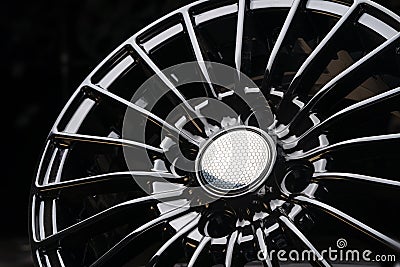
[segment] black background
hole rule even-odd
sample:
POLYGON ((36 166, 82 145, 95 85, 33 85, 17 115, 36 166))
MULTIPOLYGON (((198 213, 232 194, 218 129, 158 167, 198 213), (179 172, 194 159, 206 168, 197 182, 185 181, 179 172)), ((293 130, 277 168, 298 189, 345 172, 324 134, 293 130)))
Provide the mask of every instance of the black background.
MULTIPOLYGON (((17 250, 29 251, 27 244, 29 190, 46 137, 63 106, 80 83, 98 63, 118 45, 140 29, 161 16, 192 1, 186 0, 75 0, 40 1, 15 0, 3 2, 0 8, 0 49, 0 63, 1 135, 0 151, 1 155, 0 212, 0 266, 8 266, 12 259, 10 253, 16 253, 19 258, 17 250), (11 240, 17 240, 18 250, 8 248, 11 240)), ((399 13, 400 5, 399 0, 383 0, 378 2, 399 13)), ((30 266, 27 259, 23 264, 14 266, 30 266)))

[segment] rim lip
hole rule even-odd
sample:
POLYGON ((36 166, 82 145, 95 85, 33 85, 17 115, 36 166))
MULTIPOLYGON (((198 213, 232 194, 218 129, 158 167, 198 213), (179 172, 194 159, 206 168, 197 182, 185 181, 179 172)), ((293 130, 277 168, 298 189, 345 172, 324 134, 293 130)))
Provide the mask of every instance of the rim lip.
POLYGON ((277 152, 276 143, 270 135, 264 131, 256 127, 248 126, 241 125, 228 128, 218 133, 210 138, 205 142, 201 146, 198 154, 195 161, 195 171, 197 180, 205 191, 215 197, 232 198, 241 196, 255 191, 269 178, 271 173, 274 168, 277 157, 277 152), (201 173, 201 164, 202 158, 204 154, 207 149, 215 140, 224 135, 235 131, 249 131, 257 134, 265 140, 267 145, 269 149, 269 157, 267 162, 267 166, 260 175, 249 184, 241 187, 237 189, 233 189, 229 190, 220 189, 207 183, 201 173))

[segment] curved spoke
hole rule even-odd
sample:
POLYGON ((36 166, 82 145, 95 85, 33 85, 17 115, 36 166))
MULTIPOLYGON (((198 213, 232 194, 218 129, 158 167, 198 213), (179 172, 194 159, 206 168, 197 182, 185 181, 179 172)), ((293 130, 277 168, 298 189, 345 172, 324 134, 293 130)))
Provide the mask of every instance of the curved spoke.
POLYGON ((193 267, 197 260, 200 254, 208 243, 211 241, 211 237, 203 237, 198 245, 191 258, 187 266, 189 267, 193 267))
MULTIPOLYGON (((135 50, 139 55, 148 65, 153 71, 174 94, 178 97, 188 110, 187 113, 193 113, 203 123, 205 130, 212 128, 197 109, 192 107, 184 96, 167 77, 157 66, 151 59, 139 46, 136 42, 136 37, 134 37, 131 44, 135 50)), ((190 15, 187 10, 181 13, 183 17, 189 36, 191 43, 195 53, 196 58, 203 75, 208 83, 213 95, 217 98, 217 95, 212 85, 210 77, 205 63, 203 57, 193 26, 190 15)), ((198 141, 196 141, 196 145, 200 145, 198 141)), ((185 136, 192 139, 194 139, 189 136, 185 136)), ((181 132, 184 136, 185 132, 181 132)))
POLYGON ((42 247, 54 246, 58 242, 67 237, 78 236, 86 232, 89 228, 101 223, 106 220, 111 219, 119 214, 122 214, 129 209, 136 206, 136 205, 159 200, 171 199, 175 199, 182 196, 184 189, 180 189, 174 191, 166 192, 140 198, 132 200, 116 205, 101 212, 77 223, 43 239, 37 243, 42 247))
POLYGON ((193 228, 197 226, 200 219, 200 215, 199 214, 195 213, 196 214, 195 218, 192 219, 181 228, 170 238, 165 242, 162 246, 155 254, 149 262, 148 266, 155 266, 158 264, 158 260, 161 255, 175 242, 184 235, 190 231, 194 229, 193 228))
POLYGON ((397 42, 400 38, 400 32, 392 38, 382 44, 366 55, 334 78, 324 86, 296 113, 286 127, 280 127, 279 134, 280 132, 282 137, 288 133, 288 128, 293 126, 309 113, 319 104, 323 104, 323 100, 325 100, 329 97, 334 97, 338 99, 345 96, 353 90, 355 85, 357 85, 364 80, 373 74, 368 68, 374 67, 374 60, 393 46, 397 44, 397 42))
POLYGON ((93 136, 89 135, 77 134, 73 134, 61 132, 55 132, 52 136, 55 140, 61 143, 70 145, 71 143, 75 143, 79 142, 84 143, 93 143, 110 145, 119 146, 123 146, 137 148, 141 148, 155 152, 159 153, 163 153, 163 150, 149 145, 133 141, 106 137, 93 136))
POLYGON ((312 161, 315 161, 319 159, 324 155, 331 152, 357 145, 366 145, 371 143, 382 142, 382 143, 387 142, 397 142, 400 138, 400 134, 387 134, 389 135, 384 135, 365 137, 353 139, 337 143, 337 144, 330 145, 323 147, 319 147, 311 150, 307 152, 299 151, 286 155, 286 159, 290 160, 307 159, 312 158, 312 161))
POLYGON ((40 186, 36 186, 38 191, 43 194, 53 196, 57 194, 62 191, 70 190, 76 192, 87 191, 93 194, 94 193, 100 190, 109 190, 113 188, 124 188, 137 185, 134 181, 135 177, 154 177, 164 179, 171 182, 181 182, 181 177, 178 177, 172 174, 161 172, 151 172, 129 171, 124 172, 117 172, 91 176, 62 182, 55 183, 51 183, 46 185, 40 186))
MULTIPOLYGON (((300 7, 303 0, 294 0, 294 1, 290 9, 286 19, 277 39, 277 40, 273 48, 267 64, 265 76, 263 84, 263 90, 265 91, 269 91, 271 74, 272 73, 276 63, 278 55, 282 47, 284 42, 288 35, 287 33, 292 25, 294 18, 300 7)), ((275 91, 275 95, 277 94, 275 91)))
POLYGON ((258 245, 260 249, 263 253, 265 257, 265 262, 266 266, 271 267, 273 266, 271 260, 268 255, 269 255, 269 253, 264 236, 264 234, 261 228, 257 228, 255 234, 257 238, 258 245))
POLYGON ((109 250, 93 263, 90 267, 110 266, 110 261, 118 256, 119 253, 130 244, 147 231, 168 220, 181 215, 189 210, 190 206, 182 206, 184 207, 179 207, 172 210, 145 224, 140 227, 136 229, 128 235, 126 236, 118 243, 109 250))
MULTIPOLYGON (((136 37, 134 37, 131 44, 135 50, 139 55, 168 88, 170 90, 176 95, 185 106, 188 110, 187 113, 191 113, 195 114, 206 127, 210 127, 207 122, 196 108, 193 108, 189 103, 185 97, 175 86, 171 81, 157 66, 151 59, 140 47, 136 42, 136 37)), ((196 37, 194 31, 189 14, 187 12, 183 12, 184 19, 189 32, 189 36, 192 43, 194 47, 196 57, 202 72, 204 76, 209 84, 213 94, 216 95, 211 83, 205 63, 202 57, 201 51, 196 37)), ((192 139, 194 139, 189 136, 185 136, 192 139)), ((185 131, 181 134, 185 135, 185 131)))
POLYGON ((398 181, 391 180, 380 178, 363 175, 350 173, 332 172, 326 172, 322 173, 316 173, 313 175, 313 179, 321 181, 326 180, 338 180, 355 181, 364 182, 368 183, 381 185, 388 186, 392 187, 396 189, 400 189, 400 182, 398 181))
POLYGON ((187 11, 186 11, 182 13, 187 31, 190 39, 191 44, 195 54, 196 59, 199 65, 200 69, 210 88, 212 93, 215 98, 218 98, 218 96, 214 89, 214 88, 211 82, 210 76, 208 72, 206 64, 204 60, 203 56, 196 34, 194 30, 192 21, 190 15, 187 11))
POLYGON ((97 175, 68 181, 63 182, 53 183, 47 184, 43 186, 37 186, 38 191, 43 194, 53 196, 57 194, 61 191, 65 191, 70 190, 75 192, 79 192, 84 190, 88 191, 92 193, 98 191, 98 188, 113 188, 117 187, 122 186, 122 188, 132 182, 132 177, 129 172, 121 172, 119 173, 110 173, 101 175, 97 175))
POLYGON ((142 49, 136 42, 136 38, 133 38, 133 39, 130 43, 141 58, 152 70, 161 80, 181 101, 190 111, 195 112, 195 111, 192 106, 188 103, 186 99, 183 95, 174 85, 165 75, 153 61, 142 49))
POLYGON ((322 256, 318 251, 304 235, 288 218, 284 216, 280 216, 280 220, 295 234, 306 247, 312 251, 315 257, 316 262, 323 266, 327 267, 331 266, 322 256))
POLYGON ((245 10, 246 6, 246 0, 239 0, 238 3, 238 15, 236 31, 236 37, 235 58, 235 64, 237 71, 239 79, 241 75, 240 75, 242 64, 242 52, 244 29, 245 10))
POLYGON ((231 235, 228 242, 226 250, 225 265, 227 267, 231 267, 232 261, 233 253, 237 239, 238 235, 238 231, 236 229, 231 235))
POLYGON ((114 94, 99 87, 94 85, 90 85, 89 88, 95 91, 99 94, 105 96, 114 100, 138 112, 142 115, 146 117, 150 118, 157 123, 160 127, 164 126, 168 129, 175 132, 175 133, 180 134, 184 137, 190 142, 198 146, 199 146, 199 141, 195 140, 193 137, 188 135, 185 131, 181 131, 177 128, 173 126, 159 117, 143 108, 140 107, 114 94))
POLYGON ((321 69, 324 67, 324 63, 330 58, 327 55, 329 50, 332 50, 333 40, 340 37, 340 33, 343 29, 345 25, 347 25, 353 21, 357 12, 355 12, 358 8, 360 2, 356 1, 343 16, 339 20, 313 51, 308 57, 299 69, 296 74, 289 87, 288 92, 290 92, 289 96, 294 94, 299 87, 300 83, 304 88, 310 88, 311 83, 316 79, 317 79, 321 69), (305 77, 312 75, 314 77, 307 77, 309 81, 305 86, 304 83, 305 77))
POLYGON ((367 235, 381 242, 385 245, 397 251, 400 250, 400 243, 397 241, 389 237, 370 227, 354 218, 339 210, 333 207, 319 201, 315 199, 311 199, 303 196, 299 196, 294 199, 300 202, 300 204, 308 204, 313 206, 319 209, 335 218, 339 219, 344 222, 348 224, 367 235))
POLYGON ((374 105, 380 104, 385 101, 389 100, 400 95, 400 87, 392 90, 377 95, 352 105, 334 114, 328 118, 316 124, 299 137, 294 139, 292 138, 288 141, 283 140, 284 148, 292 148, 296 146, 300 142, 317 131, 320 132, 329 125, 330 125, 338 121, 342 118, 349 115, 359 111, 374 107, 374 105))

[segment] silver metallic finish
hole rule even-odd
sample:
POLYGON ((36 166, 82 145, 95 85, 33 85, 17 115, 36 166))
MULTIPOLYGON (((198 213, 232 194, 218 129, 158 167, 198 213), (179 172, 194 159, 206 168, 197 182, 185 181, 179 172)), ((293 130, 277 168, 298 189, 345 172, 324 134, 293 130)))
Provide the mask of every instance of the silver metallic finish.
MULTIPOLYGON (((257 228, 255 234, 257 238, 258 245, 261 251, 263 251, 264 255, 269 255, 268 249, 266 244, 266 240, 265 239, 264 234, 261 228, 257 228)), ((272 267, 272 265, 271 260, 267 257, 265 257, 265 263, 268 267, 272 267)))
POLYGON ((326 1, 316 0, 309 0, 306 6, 308 8, 307 9, 326 12, 341 16, 342 16, 347 12, 348 8, 348 7, 339 3, 326 1))
POLYGON ((110 85, 127 69, 135 63, 134 59, 129 56, 125 58, 120 62, 106 75, 102 78, 98 85, 103 88, 105 89, 109 88, 110 85))
POLYGON ((234 127, 215 136, 203 145, 196 161, 196 171, 199 181, 206 191, 214 195, 231 196, 235 196, 252 191, 265 181, 272 170, 276 157, 276 148, 274 142, 270 136, 258 129, 250 127, 234 127))
POLYGON ((384 38, 389 39, 395 36, 398 32, 387 24, 369 14, 365 13, 360 18, 358 22, 363 25, 373 30, 379 34, 381 34, 384 38))
POLYGON ((96 102, 90 99, 85 99, 81 104, 74 114, 69 122, 65 128, 64 131, 68 133, 76 133, 80 127, 88 113, 92 109, 96 102))
POLYGON ((227 267, 231 267, 232 259, 233 255, 233 251, 237 240, 238 235, 238 231, 237 230, 233 232, 229 238, 228 244, 227 245, 225 261, 225 266, 227 267))
POLYGON ((188 12, 184 12, 182 13, 184 20, 185 24, 191 43, 193 49, 195 54, 196 59, 198 63, 202 73, 208 83, 209 86, 214 96, 214 97, 218 98, 218 97, 213 87, 203 55, 203 54, 200 47, 198 38, 197 37, 193 26, 191 18, 188 12))
POLYGON ((233 4, 231 5, 225 6, 208 11, 205 12, 195 16, 194 18, 195 20, 195 24, 198 25, 209 21, 220 17, 235 13, 238 9, 238 5, 237 4, 233 4))
POLYGON ((152 50, 166 41, 172 37, 182 32, 183 31, 183 27, 182 24, 177 24, 154 37, 145 43, 144 42, 143 46, 147 53, 148 53, 152 50))
POLYGON ((193 267, 197 260, 200 254, 203 250, 206 245, 210 242, 211 238, 212 237, 203 237, 196 249, 189 262, 187 266, 189 267, 193 267))
POLYGON ((61 255, 60 250, 57 250, 57 256, 59 260, 61 267, 66 267, 64 263, 63 259, 61 255))
POLYGON ((264 0, 251 0, 250 3, 250 9, 253 10, 259 9, 270 8, 285 7, 290 8, 293 2, 293 0, 272 0, 268 1, 264 0))
POLYGON ((240 73, 242 62, 242 50, 243 36, 245 11, 245 7, 246 1, 244 0, 239 0, 238 7, 239 5, 238 11, 238 15, 236 31, 236 39, 235 58, 235 62, 236 68, 238 71, 238 75, 240 78, 240 73))
POLYGON ((271 53, 271 55, 268 61, 266 69, 267 70, 267 74, 270 73, 276 60, 276 58, 286 36, 288 31, 291 26, 294 17, 300 6, 301 0, 294 0, 280 33, 271 53))
POLYGON ((220 189, 225 190, 238 189, 251 183, 258 178, 267 166, 269 159, 269 149, 265 140, 258 135, 254 133, 246 131, 236 131, 224 135, 214 141, 203 154, 201 161, 201 173, 208 183, 220 189))

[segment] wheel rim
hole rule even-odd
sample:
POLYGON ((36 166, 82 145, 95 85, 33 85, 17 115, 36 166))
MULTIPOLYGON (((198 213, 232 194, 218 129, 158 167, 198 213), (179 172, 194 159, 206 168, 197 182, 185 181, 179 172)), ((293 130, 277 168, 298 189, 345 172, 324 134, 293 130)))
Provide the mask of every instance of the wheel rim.
MULTIPOLYGON (((49 136, 32 189, 31 206, 31 240, 35 263, 39 266, 173 266, 180 263, 189 266, 243 266, 253 263, 257 266, 278 266, 285 263, 275 258, 259 260, 257 252, 284 249, 309 250, 318 257, 309 263, 320 266, 331 266, 329 259, 321 257, 320 252, 341 237, 352 241, 357 249, 398 254, 400 250, 400 234, 389 213, 400 208, 395 200, 400 183, 396 175, 400 127, 400 115, 396 104, 400 95, 399 54, 400 18, 370 0, 345 3, 312 0, 301 1, 238 0, 217 2, 200 1, 173 12, 150 25, 122 44, 93 71, 77 90, 60 115, 49 136), (201 163, 208 147, 236 129, 246 134, 262 132, 271 151, 269 163, 240 191, 229 190, 222 194, 203 188, 214 181, 199 174, 206 168, 200 163, 192 173, 177 166, 175 153, 170 159, 167 154, 181 149, 180 155, 201 163), (208 124, 196 112, 201 103, 190 100, 205 96, 230 106, 240 117, 225 117, 208 124), (243 83, 243 74, 252 77, 242 101, 237 99, 233 89, 220 88, 215 82, 210 61, 228 65, 237 75, 230 75, 236 91, 243 83), (194 61, 203 84, 190 90, 177 82, 183 78, 175 65, 194 61), (153 75, 157 81, 151 83, 153 91, 165 87, 173 97, 157 98, 153 103, 136 90, 153 75), (193 111, 193 116, 179 112, 170 118, 171 111, 179 105, 193 111), (178 135, 177 143, 173 144, 173 135, 159 133, 165 129, 178 135), (266 97, 268 103, 254 101, 253 95, 266 97), (135 124, 146 129, 143 137, 135 124), (255 113, 259 118, 254 125, 251 119, 255 113), (126 160, 134 154, 134 164, 126 160), (375 202, 369 195, 381 199, 375 202), (139 161, 142 156, 150 161, 139 161)), ((240 177, 240 167, 233 174, 240 177)), ((241 149, 248 151, 248 146, 242 144, 241 149)), ((244 178, 251 176, 245 169, 244 178)))

